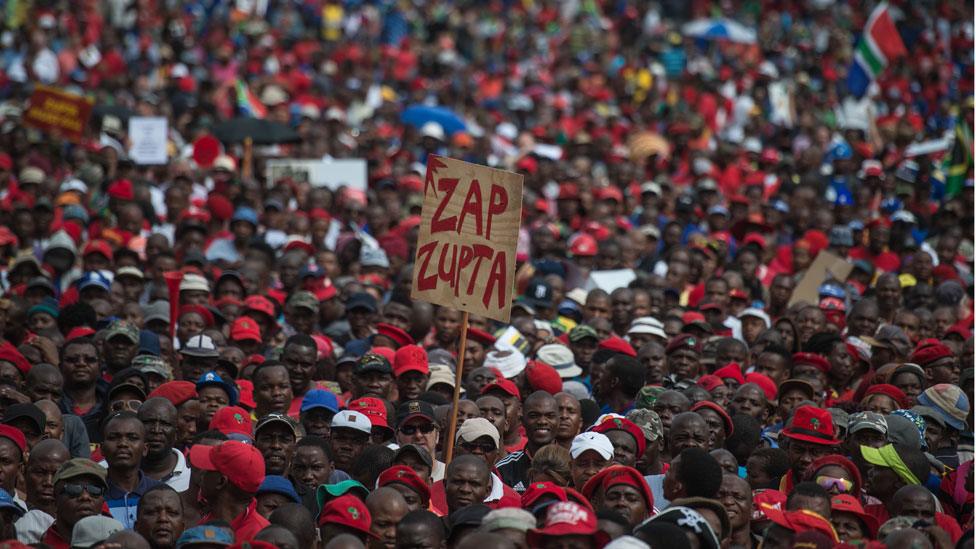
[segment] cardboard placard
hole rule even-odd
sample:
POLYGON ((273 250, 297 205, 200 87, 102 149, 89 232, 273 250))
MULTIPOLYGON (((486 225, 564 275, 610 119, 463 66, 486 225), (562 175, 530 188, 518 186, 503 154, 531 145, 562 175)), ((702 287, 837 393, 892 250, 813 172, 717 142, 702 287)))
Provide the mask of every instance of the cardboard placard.
POLYGON ((157 165, 166 164, 168 158, 167 151, 168 125, 165 117, 134 117, 129 118, 128 129, 128 135, 130 144, 128 153, 130 158, 137 164, 144 165, 157 165))
POLYGON ((59 89, 41 85, 36 85, 23 116, 23 122, 27 125, 73 142, 81 142, 84 136, 85 130, 93 108, 93 99, 79 95, 65 92, 59 89))
POLYGON ((799 301, 803 301, 817 306, 819 300, 818 288, 825 282, 829 280, 835 280, 841 283, 845 282, 853 269, 853 264, 829 251, 823 250, 817 256, 795 288, 788 304, 790 306, 799 301))
POLYGON ((327 187, 334 190, 344 187, 365 191, 367 187, 367 163, 365 159, 337 159, 326 158, 322 159, 273 159, 266 162, 266 175, 269 185, 283 178, 289 178, 298 183, 307 183, 317 187, 327 187))
POLYGON ((454 159, 432 155, 428 159, 424 190, 424 198, 412 286, 411 297, 505 322, 509 321, 515 278, 515 254, 521 218, 523 177, 519 174, 469 163, 454 159))

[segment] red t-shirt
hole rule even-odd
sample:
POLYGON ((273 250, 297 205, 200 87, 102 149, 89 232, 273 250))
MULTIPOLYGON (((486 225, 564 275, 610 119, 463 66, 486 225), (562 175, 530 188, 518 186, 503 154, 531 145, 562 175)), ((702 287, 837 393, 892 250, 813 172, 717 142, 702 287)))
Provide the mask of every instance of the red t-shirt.
MULTIPOLYGON (((243 513, 242 513, 231 522, 231 528, 235 533, 235 543, 240 543, 253 541, 253 539, 261 530, 270 525, 269 521, 260 515, 256 510, 256 500, 252 499, 250 503, 243 513)), ((201 518, 198 524, 202 526, 213 519, 209 514, 201 518)))
POLYGON ((44 534, 41 539, 41 542, 49 546, 53 549, 70 549, 70 542, 64 539, 56 529, 56 524, 52 524, 44 534))

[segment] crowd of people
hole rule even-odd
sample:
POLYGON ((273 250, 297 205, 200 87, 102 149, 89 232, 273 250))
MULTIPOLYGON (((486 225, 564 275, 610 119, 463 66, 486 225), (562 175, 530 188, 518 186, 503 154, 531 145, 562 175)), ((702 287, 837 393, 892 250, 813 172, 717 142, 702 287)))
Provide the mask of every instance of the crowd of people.
POLYGON ((875 5, 831 0, 738 2, 271 0, 250 2, 90 0, 74 2, 6 2, 0 48, 0 549, 214 549, 679 548, 973 547, 973 5, 963 2, 891 2, 889 11, 910 55, 889 60, 862 98, 845 84, 859 35, 875 5), (511 319, 504 323, 412 299, 413 263, 430 153, 520 173, 524 186, 511 319), (94 108, 80 139, 39 129, 23 117, 39 84, 90 98, 94 108), (366 160, 366 183, 322 186, 295 172, 268 178, 265 162, 274 158, 366 160), (131 155, 127 121, 136 116, 167 119, 167 163, 142 166, 131 155), (292 137, 216 142, 217 127, 250 116, 292 137), (686 23, 704 18, 738 33, 698 34, 686 23))

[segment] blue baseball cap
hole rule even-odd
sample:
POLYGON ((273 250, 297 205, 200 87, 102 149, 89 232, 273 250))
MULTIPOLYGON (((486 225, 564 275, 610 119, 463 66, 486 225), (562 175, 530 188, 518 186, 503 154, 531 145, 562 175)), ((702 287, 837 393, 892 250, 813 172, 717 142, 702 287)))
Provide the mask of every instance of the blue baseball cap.
POLYGON ((299 412, 303 413, 310 410, 319 408, 327 410, 334 414, 338 412, 338 403, 336 395, 329 391, 322 389, 312 389, 307 392, 302 401, 299 412))
POLYGON ((186 546, 196 544, 212 544, 226 546, 230 546, 234 544, 234 534, 230 529, 211 525, 205 525, 188 528, 181 534, 176 543, 176 549, 186 546))
POLYGON ((236 209, 231 219, 231 223, 239 221, 244 221, 256 226, 258 225, 258 213, 253 209, 246 206, 241 206, 236 209))
POLYGON ((258 496, 262 494, 279 494, 287 497, 296 503, 301 503, 301 500, 291 482, 283 476, 275 475, 267 475, 255 494, 258 496))
POLYGON ((0 509, 12 509, 18 518, 24 515, 26 511, 21 506, 15 502, 10 494, 0 487, 0 509))
POLYGON ((198 392, 204 387, 211 386, 217 386, 223 389, 229 395, 229 405, 233 406, 237 405, 239 396, 237 388, 232 384, 225 381, 213 370, 202 375, 195 386, 198 392))
POLYGON ((98 287, 106 291, 110 291, 111 281, 106 277, 96 270, 87 272, 78 280, 77 285, 79 292, 89 287, 98 287))
POLYGON ((820 286, 818 290, 818 295, 821 297, 831 297, 841 299, 846 299, 846 291, 841 287, 835 284, 828 283, 820 286))

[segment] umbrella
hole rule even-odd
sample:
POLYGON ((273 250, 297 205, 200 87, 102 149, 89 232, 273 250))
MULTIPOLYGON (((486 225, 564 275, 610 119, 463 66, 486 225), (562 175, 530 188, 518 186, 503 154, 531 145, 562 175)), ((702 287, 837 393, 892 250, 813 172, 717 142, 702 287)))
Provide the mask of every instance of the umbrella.
POLYGON ((653 155, 658 155, 664 157, 670 157, 670 147, 668 142, 662 135, 652 132, 642 132, 633 135, 629 140, 628 146, 632 160, 641 160, 653 155))
POLYGON ((264 145, 299 142, 301 138, 298 133, 286 125, 279 123, 261 119, 244 117, 240 117, 218 123, 213 128, 213 134, 223 143, 241 143, 247 138, 251 138, 255 145, 264 145))
POLYGON ((425 124, 429 122, 436 122, 442 127, 446 135, 450 136, 458 132, 466 130, 466 124, 462 118, 452 110, 444 107, 436 106, 412 105, 403 111, 400 118, 402 122, 409 124, 419 129, 425 124))
POLYGON ((685 35, 704 40, 727 40, 733 42, 748 44, 756 43, 756 31, 734 20, 723 18, 710 19, 706 18, 692 21, 682 26, 682 31, 685 35))

